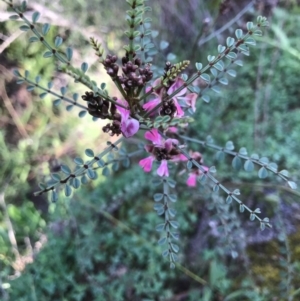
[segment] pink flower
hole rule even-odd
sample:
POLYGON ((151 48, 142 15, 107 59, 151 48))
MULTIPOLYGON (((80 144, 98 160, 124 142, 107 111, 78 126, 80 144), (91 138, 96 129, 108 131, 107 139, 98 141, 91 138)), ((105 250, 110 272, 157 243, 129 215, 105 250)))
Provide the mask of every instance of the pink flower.
MULTIPOLYGON (((184 83, 185 84, 184 80, 178 77, 175 81, 169 88, 167 91, 167 94, 170 95, 174 93, 177 89, 183 86, 184 88, 179 92, 175 95, 172 98, 173 101, 177 111, 175 115, 178 117, 180 117, 184 116, 184 112, 178 102, 177 97, 181 97, 186 94, 188 88, 184 87, 184 83)), ((156 97, 155 99, 151 100, 142 106, 147 111, 152 111, 156 106, 162 102, 163 94, 163 89, 161 89, 157 92, 153 92, 153 93, 156 97)), ((153 83, 153 86, 159 85, 161 82, 160 78, 153 83)), ((188 100, 192 97, 188 95, 186 96, 188 100)), ((193 93, 190 94, 195 94, 196 98, 195 99, 197 98, 197 94, 193 93)))
MULTIPOLYGON (((125 138, 126 137, 127 138, 132 136, 138 132, 139 128, 139 121, 135 119, 130 117, 130 110, 126 109, 123 107, 117 105, 118 110, 121 116, 121 131, 125 138)), ((124 106, 128 107, 128 104, 126 100, 117 100, 118 103, 124 106)))
POLYGON ((198 95, 195 93, 192 93, 188 94, 184 97, 179 97, 179 99, 185 101, 188 107, 189 105, 190 109, 191 107, 194 113, 196 110, 196 102, 198 95))
POLYGON ((162 177, 164 176, 168 177, 169 176, 168 165, 167 160, 162 160, 160 167, 157 170, 157 174, 162 177))
POLYGON ((175 146, 178 145, 178 140, 174 139, 170 139, 164 140, 159 133, 157 129, 152 129, 151 131, 147 131, 144 136, 148 140, 153 143, 150 145, 146 145, 145 148, 146 151, 152 155, 139 161, 139 165, 140 165, 146 173, 151 171, 154 160, 161 162, 161 163, 157 170, 157 174, 162 177, 164 176, 169 177, 168 164, 168 160, 176 161, 180 155, 178 151, 175 146))
POLYGON ((155 157, 151 156, 146 158, 145 158, 139 161, 139 165, 142 167, 145 172, 150 172, 152 170, 152 166, 153 162, 155 159, 155 157))
POLYGON ((190 173, 188 178, 186 182, 187 186, 191 187, 195 187, 196 185, 197 179, 197 175, 194 173, 190 173))

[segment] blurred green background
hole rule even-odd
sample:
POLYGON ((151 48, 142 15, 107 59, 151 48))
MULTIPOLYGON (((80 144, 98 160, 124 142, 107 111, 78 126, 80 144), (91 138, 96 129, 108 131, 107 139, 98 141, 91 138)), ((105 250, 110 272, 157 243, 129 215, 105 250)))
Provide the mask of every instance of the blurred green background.
MULTIPOLYGON (((59 300, 132 300, 225 301, 234 300, 271 301, 300 300, 300 190, 292 191, 273 176, 261 181, 256 174, 233 170, 230 157, 219 163, 213 151, 191 144, 192 150, 202 152, 206 166, 217 166, 217 178, 227 187, 240 189, 244 202, 252 208, 260 207, 264 216, 270 216, 273 229, 260 232, 258 224, 250 222, 246 214, 240 214, 236 205, 226 206, 222 197, 212 193, 210 188, 187 189, 182 175, 177 176, 177 216, 180 226, 180 266, 171 271, 167 261, 161 257, 161 248, 157 245, 158 235, 154 227, 161 221, 153 209, 153 194, 158 191, 150 185, 151 176, 142 172, 135 158, 128 169, 122 168, 106 178, 100 174, 97 180, 81 188, 69 199, 61 195, 57 204, 50 203, 46 195, 34 197, 38 182, 51 172, 56 171, 61 163, 72 164, 72 158, 82 155, 87 147, 99 152, 106 146, 107 136, 101 132, 102 125, 91 121, 89 117, 78 119, 78 111, 67 112, 63 107, 53 107, 53 97, 38 98, 39 92, 28 92, 25 85, 17 85, 12 75, 12 69, 29 70, 33 77, 41 74, 43 85, 52 79, 58 92, 61 86, 68 85, 70 93, 78 92, 81 96, 86 90, 82 85, 75 85, 71 79, 57 72, 54 61, 42 57, 44 50, 42 44, 28 44, 29 34, 19 31, 19 21, 8 21, 9 14, 5 2, 0 2, 0 202, 0 300, 24 301, 59 300)), ((205 62, 207 55, 216 53, 217 45, 223 44, 227 36, 233 36, 236 28, 245 29, 246 21, 254 21, 257 15, 268 16, 270 26, 248 56, 243 58, 244 66, 236 68, 237 78, 231 78, 221 94, 211 93, 211 102, 207 104, 199 100, 194 122, 185 134, 198 139, 211 135, 217 144, 222 146, 231 139, 238 149, 244 146, 250 152, 265 156, 278 164, 279 170, 288 169, 293 180, 299 183, 300 150, 300 38, 300 2, 295 0, 241 1, 236 0, 190 1, 173 0, 163 1, 147 1, 152 8, 154 42, 160 50, 152 64, 162 67, 168 58, 177 61, 188 59, 192 62, 205 62), (160 47, 163 41, 169 42, 168 47, 160 47)), ((122 46, 126 41, 122 34, 126 27, 124 10, 128 9, 125 1, 78 1, 63 0, 59 1, 31 1, 28 5, 29 11, 37 10, 42 14, 41 21, 53 24, 49 38, 59 35, 74 49, 74 64, 78 67, 85 60, 90 66, 89 75, 99 83, 106 81, 112 96, 117 92, 100 66, 88 41, 91 35, 102 41, 106 51, 123 55, 122 46)))

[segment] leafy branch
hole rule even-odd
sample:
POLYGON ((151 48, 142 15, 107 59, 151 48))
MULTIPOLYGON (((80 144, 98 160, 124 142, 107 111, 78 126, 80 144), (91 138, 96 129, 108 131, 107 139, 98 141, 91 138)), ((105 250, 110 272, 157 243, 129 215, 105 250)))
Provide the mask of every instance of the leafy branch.
POLYGON ((258 174, 259 178, 266 178, 268 175, 268 171, 269 171, 276 175, 286 182, 291 189, 297 189, 297 184, 289 179, 289 174, 287 170, 278 171, 277 166, 275 163, 269 161, 268 157, 260 157, 256 154, 249 156, 247 155, 247 151, 245 147, 242 147, 238 152, 234 151, 234 144, 230 141, 227 142, 225 147, 221 147, 216 145, 212 143, 211 137, 208 137, 208 141, 199 140, 182 135, 180 136, 183 140, 193 142, 201 145, 205 147, 211 148, 217 151, 216 155, 217 159, 221 160, 224 158, 224 154, 227 154, 233 157, 232 165, 236 169, 240 169, 242 165, 241 159, 245 160, 244 165, 244 170, 251 173, 254 169, 254 164, 260 167, 258 174))

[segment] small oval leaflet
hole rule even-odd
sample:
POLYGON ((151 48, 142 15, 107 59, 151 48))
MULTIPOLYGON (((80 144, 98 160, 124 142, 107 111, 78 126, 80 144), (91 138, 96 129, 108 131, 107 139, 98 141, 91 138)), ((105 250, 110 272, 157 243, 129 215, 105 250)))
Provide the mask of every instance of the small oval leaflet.
POLYGON ((50 29, 50 25, 48 23, 44 23, 46 24, 43 24, 42 30, 42 34, 45 36, 49 31, 50 29))
POLYGON ((81 65, 81 70, 85 73, 88 69, 88 64, 85 62, 84 61, 81 65))
POLYGON ((164 194, 160 193, 156 193, 156 195, 155 193, 153 197, 155 202, 158 202, 162 200, 164 196, 164 194))
POLYGON ((31 28, 27 25, 23 25, 19 27, 21 31, 27 31, 31 28))
POLYGON ((229 204, 231 204, 232 200, 232 198, 229 194, 226 199, 226 203, 229 204))
POLYGON ((39 39, 35 36, 29 38, 29 42, 31 43, 39 41, 39 39))
POLYGON ((61 171, 67 175, 70 175, 71 173, 71 172, 70 168, 66 165, 61 165, 61 171))
POLYGON ((163 237, 158 240, 158 245, 162 245, 166 243, 167 239, 166 237, 163 237))
POLYGON ((242 166, 242 162, 240 158, 237 156, 236 155, 232 161, 232 165, 234 169, 239 170, 240 170, 242 166))
POLYGON ((89 149, 87 149, 86 148, 85 153, 88 157, 94 157, 94 153, 93 150, 89 149))
POLYGON ((43 55, 44 58, 48 58, 53 56, 53 53, 50 51, 46 51, 43 55))
POLYGON ((81 119, 82 118, 87 114, 87 111, 85 110, 81 111, 80 111, 78 115, 81 119))
POLYGON ((170 201, 172 202, 176 202, 177 200, 177 196, 174 194, 168 194, 167 196, 170 201))
POLYGON ((64 191, 65 195, 65 196, 69 197, 72 193, 72 189, 70 185, 66 184, 65 187, 64 191))
POLYGON ((200 71, 202 68, 202 64, 198 62, 195 64, 197 70, 200 71))
POLYGON ((235 32, 235 36, 236 34, 237 39, 241 39, 243 35, 243 33, 242 29, 237 29, 235 32))
POLYGON ((84 162, 81 158, 77 157, 74 159, 74 162, 78 165, 83 165, 84 163, 84 162))
POLYGON ((254 170, 254 163, 250 160, 246 160, 244 164, 244 168, 246 170, 244 171, 251 172, 254 170))
POLYGON ((40 16, 40 13, 38 12, 34 12, 32 15, 32 23, 36 23, 38 20, 40 16))
POLYGON ((263 167, 259 169, 258 174, 259 178, 263 179, 267 177, 268 175, 268 170, 264 167, 263 167))

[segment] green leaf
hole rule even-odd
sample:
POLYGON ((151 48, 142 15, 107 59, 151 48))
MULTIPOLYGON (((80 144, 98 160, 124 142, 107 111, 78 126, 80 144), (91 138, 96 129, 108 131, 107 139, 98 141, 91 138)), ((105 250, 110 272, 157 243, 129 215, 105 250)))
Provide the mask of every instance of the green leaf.
POLYGON ((237 58, 237 54, 234 52, 230 52, 226 55, 226 59, 227 58, 231 60, 235 60, 237 58))
POLYGON ((197 62, 195 65, 197 70, 200 71, 201 70, 203 65, 201 63, 197 62))
POLYGON ((175 244, 171 244, 172 251, 173 250, 176 254, 179 250, 179 246, 175 244))
POLYGON ((211 102, 210 101, 210 96, 206 95, 204 95, 202 96, 202 100, 203 100, 207 103, 211 102))
POLYGON ((294 190, 297 189, 297 184, 296 183, 292 181, 289 181, 287 182, 290 188, 294 190))
POLYGON ((268 170, 264 167, 263 167, 259 169, 258 174, 259 178, 263 179, 267 177, 268 175, 268 170))
POLYGON ((163 237, 159 239, 158 244, 158 245, 162 245, 166 243, 167 242, 167 238, 165 237, 163 237))
POLYGON ((61 165, 61 171, 67 175, 70 175, 71 173, 71 172, 70 168, 66 165, 61 165))
POLYGON ((201 79, 203 79, 205 81, 209 83, 210 81, 210 76, 208 74, 204 73, 200 75, 201 79))
POLYGON ((218 45, 218 52, 219 54, 223 53, 226 49, 226 47, 222 45, 218 45))
POLYGON ((252 172, 254 169, 254 165, 252 161, 250 160, 246 160, 244 164, 244 167, 245 171, 250 172, 252 172))
POLYGON ((41 99, 45 98, 45 96, 49 93, 46 92, 42 92, 44 93, 39 94, 39 96, 41 99))
POLYGON ((81 158, 77 157, 73 159, 75 160, 73 161, 77 164, 75 165, 84 165, 84 162, 81 158))
POLYGON ((92 180, 96 178, 96 174, 94 170, 90 168, 89 168, 85 171, 87 172, 87 176, 91 179, 92 179, 92 180))
POLYGON ((254 26, 253 22, 247 22, 247 26, 246 24, 247 28, 248 32, 249 31, 253 29, 254 27, 254 26))
POLYGON ((249 45, 255 46, 256 45, 256 41, 251 37, 248 37, 245 41, 246 44, 249 45))
POLYGON ((162 183, 162 179, 160 178, 155 178, 152 180, 152 184, 156 186, 160 185, 162 183))
POLYGON ((66 184, 64 190, 65 196, 68 197, 72 194, 72 189, 70 185, 66 184))
POLYGON ((165 224, 163 223, 156 226, 156 231, 159 232, 163 231, 165 227, 165 224))
POLYGON ((162 50, 166 49, 169 45, 169 42, 165 41, 161 41, 160 44, 159 48, 162 50))
POLYGON ((51 51, 46 51, 43 55, 44 58, 48 58, 53 56, 53 52, 51 51))
POLYGON ((227 47, 230 47, 234 45, 235 39, 231 37, 229 37, 226 39, 226 43, 227 47))
POLYGON ((175 229, 177 229, 179 225, 177 221, 171 221, 170 219, 169 224, 175 229))
POLYGON ((226 203, 229 204, 233 203, 232 202, 232 198, 229 194, 226 199, 226 203))
POLYGON ((219 162, 220 161, 224 160, 225 156, 225 153, 222 151, 218 151, 216 154, 216 158, 219 162))
POLYGON ((289 177, 289 172, 286 170, 282 170, 278 173, 285 177, 289 177))
POLYGON ((231 69, 230 69, 226 71, 230 76, 235 77, 236 77, 237 74, 235 70, 231 69))
POLYGON ((27 86, 26 89, 28 91, 33 91, 35 88, 35 86, 31 85, 29 86, 27 86))
POLYGON ((212 173, 216 173, 216 171, 217 171, 215 166, 211 166, 209 169, 209 172, 212 173))
MULTIPOLYGON (((60 98, 55 100, 54 99, 53 104, 55 106, 57 106, 61 104, 62 100, 60 98)), ((46 92, 46 94, 47 94, 47 93, 46 92)))
POLYGON ((243 37, 243 33, 242 29, 236 29, 235 34, 237 39, 241 39, 243 37))
POLYGON ((60 182, 61 178, 59 174, 57 173, 52 173, 51 175, 52 179, 58 182, 60 182))
POLYGON ((170 201, 172 202, 176 202, 177 200, 177 196, 174 194, 168 194, 167 196, 170 201))
POLYGON ((48 23, 44 23, 46 24, 43 24, 42 30, 42 34, 45 36, 49 31, 50 29, 50 25, 48 23))
POLYGON ((78 189, 80 187, 81 183, 79 179, 77 178, 73 178, 72 185, 75 189, 78 189))
POLYGON ((70 61, 72 59, 73 53, 73 49, 71 47, 67 47, 65 53, 68 61, 70 61))
POLYGON ((40 16, 40 13, 38 12, 34 12, 32 15, 32 23, 36 23, 38 20, 40 16))
POLYGON ((228 141, 225 146, 226 149, 229 150, 234 150, 234 145, 232 141, 228 141))
POLYGON ((58 199, 58 195, 56 191, 54 190, 52 190, 51 193, 51 202, 56 202, 58 199))
POLYGON ((219 184, 215 184, 213 187, 213 192, 218 192, 219 190, 219 184))
POLYGON ((156 195, 155 193, 153 197, 155 202, 159 202, 163 199, 164 195, 165 194, 160 193, 156 193, 156 195))
POLYGON ((168 182, 169 187, 174 188, 176 185, 176 181, 173 180, 168 178, 167 180, 166 178, 167 184, 168 182))
POLYGON ((188 160, 187 163, 187 169, 189 169, 190 170, 193 166, 193 162, 190 160, 188 160))
POLYGON ((78 116, 81 118, 83 118, 87 113, 87 111, 85 110, 83 110, 79 112, 78 116))
POLYGON ((27 25, 23 25, 19 27, 21 31, 25 31, 25 32, 29 30, 31 28, 27 25))
POLYGON ((35 36, 33 36, 29 38, 29 43, 37 42, 40 40, 35 36))
POLYGON ((239 170, 240 170, 242 166, 242 162, 240 158, 237 156, 232 160, 232 165, 234 169, 239 170))
POLYGON ((81 65, 81 70, 85 73, 88 69, 88 64, 85 62, 84 61, 81 65))
POLYGON ((221 61, 219 61, 213 65, 213 67, 220 71, 223 71, 224 69, 224 63, 221 61))
POLYGON ((263 231, 265 228, 265 223, 261 222, 260 225, 260 229, 263 231))
POLYGON ((88 157, 94 157, 94 153, 93 150, 89 149, 87 149, 86 148, 85 153, 88 157))
POLYGON ((10 18, 8 19, 15 20, 19 19, 19 15, 13 15, 9 17, 10 18))

